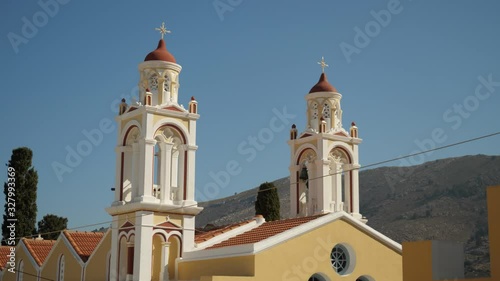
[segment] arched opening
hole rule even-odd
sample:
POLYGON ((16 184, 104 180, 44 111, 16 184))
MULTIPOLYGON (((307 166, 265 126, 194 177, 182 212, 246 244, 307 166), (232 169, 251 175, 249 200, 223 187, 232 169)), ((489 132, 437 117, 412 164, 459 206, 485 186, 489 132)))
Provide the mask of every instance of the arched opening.
POLYGON ((319 273, 315 273, 315 274, 311 276, 308 280, 309 281, 329 281, 329 279, 323 274, 319 273))
POLYGON ((316 101, 312 101, 310 104, 309 113, 310 113, 309 120, 309 125, 312 129, 316 131, 318 130, 319 122, 318 123, 319 119, 318 104, 316 101))
POLYGON ((126 235, 122 235, 119 240, 118 266, 118 281, 127 281, 127 275, 133 275, 134 246, 134 240, 136 236, 132 235, 127 239, 126 235))
POLYGON ((24 261, 22 260, 20 260, 18 264, 17 275, 16 281, 23 281, 24 275, 24 261))
POLYGON ((155 164, 153 177, 155 180, 155 193, 157 198, 164 202, 179 204, 184 200, 185 194, 184 195, 185 186, 184 179, 185 179, 187 155, 184 136, 175 128, 169 125, 162 127, 155 133, 155 139, 157 142, 157 148, 155 148, 155 164))
POLYGON ((367 275, 364 275, 359 277, 355 280, 358 281, 374 281, 376 280, 372 277, 367 275))
POLYGON ((176 235, 171 235, 168 239, 169 245, 168 266, 168 272, 169 280, 175 280, 176 274, 175 269, 175 265, 176 259, 180 257, 181 243, 181 242, 180 238, 176 235))
POLYGON ((330 162, 330 172, 333 191, 331 201, 333 205, 332 209, 335 211, 339 211, 352 212, 352 183, 351 158, 348 152, 344 149, 340 147, 336 147, 330 151, 328 158, 330 162))
POLYGON ((165 239, 163 235, 158 233, 153 235, 152 244, 152 257, 151 262, 152 260, 151 267, 152 276, 151 279, 153 281, 159 281, 164 280, 162 277, 163 272, 162 267, 162 257, 164 248, 165 244, 164 246, 165 239))
POLYGON ((125 146, 122 156, 121 193, 121 200, 126 202, 130 202, 138 193, 137 189, 138 185, 137 186, 139 167, 138 163, 139 161, 139 146, 138 141, 140 134, 140 132, 138 128, 134 126, 126 133, 123 145, 125 146))
POLYGON ((329 102, 325 102, 323 105, 322 114, 322 116, 326 123, 326 132, 327 132, 332 128, 331 117, 331 108, 329 102))
POLYGON ((59 258, 58 264, 58 268, 57 281, 64 281, 65 269, 65 259, 64 255, 61 255, 59 258))
POLYGON ((295 193, 297 213, 300 216, 307 216, 313 214, 317 209, 318 188, 316 186, 316 182, 314 179, 315 174, 316 174, 314 165, 313 164, 317 156, 315 151, 310 148, 305 148, 299 155, 297 161, 297 165, 298 171, 297 171, 295 180, 296 184, 296 195, 295 193))
POLYGON ((111 252, 112 251, 108 252, 106 262, 107 263, 106 266, 106 279, 104 280, 109 281, 110 281, 111 267, 111 252))

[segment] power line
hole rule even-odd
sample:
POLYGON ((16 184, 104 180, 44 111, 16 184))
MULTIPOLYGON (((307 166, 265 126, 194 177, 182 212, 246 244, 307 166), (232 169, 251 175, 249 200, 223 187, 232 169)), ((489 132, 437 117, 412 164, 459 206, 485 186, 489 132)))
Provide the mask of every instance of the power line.
MULTIPOLYGON (((337 172, 312 178, 308 180, 313 180, 320 179, 325 177, 332 176, 346 172, 354 170, 359 170, 395 161, 423 154, 448 148, 464 144, 495 136, 500 135, 500 131, 497 132, 465 140, 435 148, 403 156, 393 158, 369 164, 359 168, 354 168, 346 170, 341 172, 337 172)), ((106 224, 112 223, 119 220, 115 220, 105 221, 104 222, 89 224, 61 230, 42 233, 24 237, 18 237, 15 239, 26 238, 31 238, 39 235, 43 235, 55 233, 59 233, 64 230, 73 230, 106 224)), ((199 204, 193 204, 191 205, 179 206, 168 211, 173 211, 182 209, 188 207, 194 207, 199 204)), ((260 191, 259 189, 257 192, 261 192, 271 190, 269 189, 260 191)), ((142 214, 134 217, 137 218, 143 216, 142 214)), ((295 184, 298 182, 290 182, 290 184, 295 184)), ((201 230, 193 229, 196 231, 200 231, 201 230)), ((3 241, 7 241, 4 238, 3 241)), ((278 187, 273 187, 276 189, 278 187)))
MULTIPOLYGON (((325 177, 332 176, 355 170, 360 170, 375 166, 403 159, 408 158, 419 155, 456 146, 467 143, 472 142, 491 137, 498 135, 500 135, 500 131, 493 133, 473 138, 446 145, 423 151, 414 153, 407 155, 393 158, 373 163, 357 168, 348 169, 338 172, 336 172, 308 179, 309 180, 313 180, 320 179, 325 177)), ((290 182, 290 184, 295 184, 298 182, 290 182)), ((270 189, 265 189, 267 190, 257 191, 258 192, 262 192, 270 189)))

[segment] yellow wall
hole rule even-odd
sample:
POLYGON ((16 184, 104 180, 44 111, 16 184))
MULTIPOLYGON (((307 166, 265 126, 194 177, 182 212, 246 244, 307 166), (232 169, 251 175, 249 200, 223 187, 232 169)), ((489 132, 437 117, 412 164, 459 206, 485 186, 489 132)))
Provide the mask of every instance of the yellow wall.
POLYGON ((256 258, 256 280, 306 280, 314 274, 319 273, 333 280, 354 280, 363 275, 369 275, 376 280, 402 281, 402 258, 400 254, 377 241, 345 221, 339 220, 293 239, 258 254, 256 258), (355 256, 355 262, 352 273, 345 276, 341 276, 335 272, 331 265, 330 256, 331 251, 337 243, 347 244, 353 248, 355 256))
POLYGON ((92 281, 98 281, 102 280, 105 281, 107 277, 108 255, 110 251, 111 247, 111 231, 108 231, 104 236, 102 241, 89 260, 87 261, 85 273, 85 280, 92 281))
POLYGON ((49 254, 42 267, 42 271, 41 276, 45 278, 56 280, 57 276, 59 259, 60 255, 63 254, 65 261, 65 280, 81 280, 82 268, 78 261, 65 244, 62 237, 55 244, 51 254, 49 254))
MULTIPOLYGON (((409 242, 403 243, 403 263, 404 281, 432 281, 432 241, 419 241, 417 242, 409 242)), ((455 279, 453 281, 496 281, 500 280, 500 203, 500 186, 490 187, 487 190, 488 217, 489 227, 490 251, 490 263, 491 277, 487 278, 455 279)))
MULTIPOLYGON (((238 257, 214 259, 186 262, 180 262, 178 266, 179 271, 178 280, 199 280, 201 276, 221 275, 234 276, 254 276, 255 260, 254 256, 245 256, 243 257, 238 257)), ((205 280, 220 280, 218 279, 202 279, 205 280)))
POLYGON ((204 280, 222 281, 229 280, 226 276, 254 276, 254 278, 240 280, 282 280, 297 281, 308 280, 314 273, 319 273, 333 280, 340 280, 353 281, 360 276, 368 275, 377 280, 402 281, 402 258, 400 254, 384 245, 345 221, 339 220, 290 240, 274 246, 253 256, 249 256, 219 259, 184 262, 179 262, 180 280, 197 280, 202 276, 208 276, 204 280), (337 243, 344 243, 349 240, 348 245, 354 249, 356 260, 351 274, 342 277, 333 270, 330 259, 331 250, 337 243))
POLYGON ((167 215, 169 217, 169 221, 177 225, 182 226, 182 215, 173 214, 167 213, 156 213, 154 214, 153 223, 156 225, 163 223, 167 221, 166 219, 167 215))
MULTIPOLYGON (((23 280, 26 281, 36 281, 37 279, 37 269, 30 260, 29 255, 30 254, 21 249, 23 248, 20 246, 16 248, 16 271, 21 260, 24 262, 24 270, 23 280)), ((2 281, 16 281, 17 273, 17 271, 14 275, 13 273, 7 271, 7 266, 4 270, 2 281)))

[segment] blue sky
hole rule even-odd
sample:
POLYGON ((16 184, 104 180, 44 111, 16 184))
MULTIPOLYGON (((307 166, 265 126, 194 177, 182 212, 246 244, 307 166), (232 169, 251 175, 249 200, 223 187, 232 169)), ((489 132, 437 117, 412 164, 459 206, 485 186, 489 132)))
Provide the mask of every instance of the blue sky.
MULTIPOLYGON (((34 150, 34 164, 39 174, 38 197, 38 217, 51 213, 68 217, 70 228, 111 219, 104 210, 114 198, 110 188, 114 186, 116 130, 105 133, 78 165, 59 180, 52 167, 54 161, 64 164, 68 151, 87 139, 82 132, 99 129, 100 122, 114 121, 116 101, 133 96, 139 79, 137 65, 156 47, 159 35, 154 29, 164 21, 172 33, 166 36, 167 47, 183 68, 180 77, 180 102, 186 106, 190 97, 195 96, 199 103, 198 141, 196 186, 198 194, 203 194, 205 186, 215 182, 219 188, 210 194, 216 197, 227 196, 287 175, 290 157, 287 143, 291 123, 296 123, 301 131, 305 125, 305 96, 318 79, 321 71, 317 63, 323 55, 330 66, 326 70, 329 80, 342 94, 343 124, 347 129, 351 121, 356 121, 363 142, 360 147, 360 163, 364 165, 499 131, 500 79, 499 1, 245 1, 231 0, 190 2, 186 1, 21 1, 6 0, 0 4, 0 70, 3 103, 0 146, 0 162, 6 163, 15 147, 28 146, 34 150), (249 144, 249 137, 262 137, 273 117, 284 109, 295 118, 284 120, 282 129, 274 130, 257 149, 249 144), (210 176, 226 170, 227 163, 238 163, 240 173, 230 177, 229 183, 219 183, 210 176), (44 9, 40 3, 51 3, 44 9)), ((471 154, 500 155, 499 136, 440 151, 404 162, 396 161, 390 165, 404 165, 441 158, 471 154)), ((0 181, 5 182, 7 172, 0 172, 0 181)))

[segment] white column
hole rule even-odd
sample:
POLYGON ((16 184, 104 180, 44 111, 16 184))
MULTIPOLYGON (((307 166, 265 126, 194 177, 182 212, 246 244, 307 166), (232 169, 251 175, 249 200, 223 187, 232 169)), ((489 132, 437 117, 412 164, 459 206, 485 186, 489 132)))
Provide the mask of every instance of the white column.
POLYGON ((152 244, 152 236, 153 214, 152 212, 140 211, 135 213, 136 215, 135 238, 134 258, 133 279, 135 281, 151 280, 152 244))
POLYGON ((345 191, 344 198, 345 196, 344 205, 344 211, 349 212, 347 213, 352 213, 351 198, 352 197, 351 190, 351 182, 350 177, 352 168, 352 164, 343 164, 342 168, 344 172, 344 193, 345 191))
POLYGON ((306 206, 306 210, 305 215, 308 216, 313 214, 314 207, 312 202, 317 200, 316 194, 318 183, 318 179, 316 179, 316 169, 314 169, 314 163, 309 163, 309 162, 305 164, 307 169, 308 175, 308 181, 306 187, 306 199, 307 201, 306 206))
POLYGON ((187 157, 188 158, 183 161, 187 161, 187 169, 186 174, 187 172, 186 178, 187 182, 186 183, 186 205, 191 205, 196 204, 195 197, 195 166, 196 154, 197 146, 187 146, 187 157))
POLYGON ((131 177, 132 199, 138 196, 138 186, 139 181, 138 177, 140 168, 138 163, 139 161, 139 144, 135 141, 132 145, 132 157, 131 161, 132 161, 131 165, 132 169, 131 177))
POLYGON ((340 162, 335 164, 336 170, 334 177, 335 179, 335 211, 341 211, 342 209, 342 162, 341 164, 340 162))
POLYGON ((173 143, 160 143, 160 154, 161 152, 160 161, 161 161, 160 166, 160 175, 159 173, 161 190, 160 192, 161 198, 161 203, 171 203, 170 197, 171 187, 171 167, 172 159, 171 161, 172 153, 173 143))
POLYGON ((131 180, 132 178, 132 148, 129 144, 128 146, 124 146, 123 153, 123 177, 122 175, 123 181, 122 185, 123 187, 123 191, 122 189, 123 197, 123 201, 128 202, 130 202, 133 198, 131 193, 132 191, 132 184, 131 180))
POLYGON ((185 160, 186 162, 185 156, 185 152, 186 148, 185 145, 178 145, 178 154, 177 177, 177 192, 176 196, 177 202, 183 202, 184 198, 184 173, 186 172, 184 166, 185 160))
POLYGON ((290 188, 289 186, 290 192, 290 218, 294 218, 298 216, 299 209, 298 207, 300 203, 301 202, 298 202, 299 199, 297 195, 297 189, 300 183, 300 169, 301 169, 300 165, 294 165, 289 167, 290 175, 290 188), (299 174, 299 176, 297 176, 297 171, 299 174))
POLYGON ((330 200, 332 192, 331 178, 330 173, 330 161, 326 160, 320 160, 318 165, 318 169, 322 170, 321 174, 322 178, 320 180, 321 186, 319 190, 318 199, 318 212, 324 213, 331 211, 330 200))
POLYGON ((139 142, 140 152, 138 169, 139 169, 138 197, 137 201, 146 202, 155 202, 156 198, 152 194, 153 185, 154 153, 154 147, 157 141, 148 139, 141 139, 139 142))
POLYGON ((185 215, 183 217, 183 221, 182 225, 183 229, 182 238, 181 244, 182 244, 181 254, 189 251, 193 251, 194 249, 195 233, 195 216, 185 215))
POLYGON ((359 206, 359 171, 360 165, 358 164, 353 164, 352 167, 352 184, 353 188, 352 193, 352 200, 353 204, 352 209, 352 215, 357 218, 361 220, 362 216, 360 213, 359 206))
POLYGON ((120 246, 119 244, 118 237, 118 218, 113 216, 113 220, 111 226, 111 252, 110 273, 109 271, 110 276, 110 280, 117 280, 118 278, 118 274, 117 270, 118 266, 118 250, 120 246))
POLYGON ((160 280, 166 281, 170 281, 169 280, 168 264, 169 260, 170 242, 163 242, 162 245, 161 267, 160 274, 160 280))
MULTIPOLYGON (((115 187, 114 185, 115 191, 115 195, 114 200, 117 205, 120 200, 120 195, 121 191, 120 189, 122 185, 121 179, 122 175, 121 163, 122 159, 122 152, 124 152, 125 148, 124 146, 118 146, 115 148, 116 156, 116 166, 115 183, 115 187)), ((113 205, 115 204, 114 202, 113 205)))

